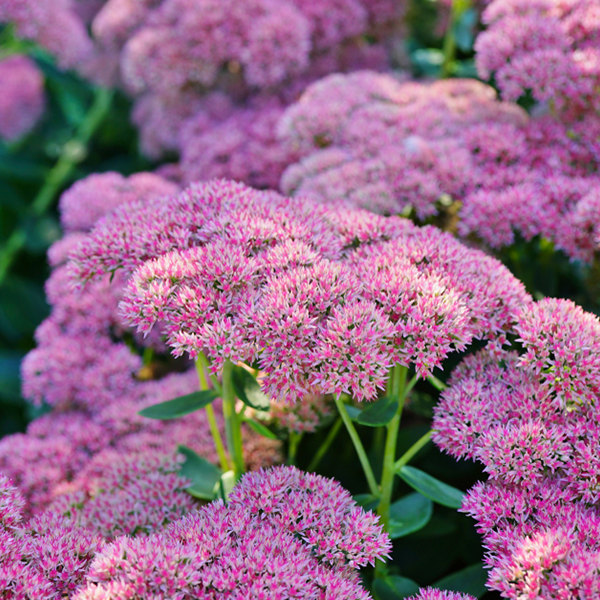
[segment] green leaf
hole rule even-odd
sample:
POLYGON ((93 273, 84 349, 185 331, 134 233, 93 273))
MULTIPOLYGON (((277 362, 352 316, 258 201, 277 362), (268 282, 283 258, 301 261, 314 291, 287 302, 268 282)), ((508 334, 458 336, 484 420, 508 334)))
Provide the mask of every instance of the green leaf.
POLYGON ((454 591, 474 596, 478 598, 484 595, 487 591, 485 584, 487 580, 487 573, 483 567, 483 563, 479 562, 475 564, 441 579, 433 584, 433 587, 445 590, 454 591))
POLYGON ((142 416, 154 419, 163 420, 175 419, 194 412, 205 407, 214 401, 218 396, 214 390, 208 390, 204 391, 199 391, 148 407, 138 412, 142 416))
POLYGON ((218 487, 221 479, 221 473, 220 469, 200 456, 191 449, 185 446, 180 445, 177 451, 185 456, 186 460, 182 465, 179 473, 181 477, 191 480, 191 484, 186 490, 189 494, 200 499, 211 500, 215 499, 215 488, 218 487))
POLYGON ((267 438, 277 440, 278 438, 271 430, 261 423, 252 419, 245 419, 245 421, 254 431, 263 436, 267 438))
POLYGON ((236 483, 235 474, 233 470, 229 470, 221 475, 214 489, 214 493, 215 497, 221 497, 224 501, 228 498, 236 483))
POLYGON ((352 421, 357 421, 359 416, 362 412, 362 410, 354 406, 350 405, 345 405, 346 410, 349 416, 352 421))
POLYGON ((414 467, 404 466, 398 471, 398 475, 409 485, 414 489, 423 495, 440 504, 452 508, 457 509, 461 507, 464 493, 461 491, 440 481, 428 474, 414 467))
POLYGON ((380 499, 370 494, 359 494, 354 496, 353 497, 354 501, 360 506, 366 510, 374 511, 378 507, 380 499))
POLYGON ((388 530, 389 535, 391 539, 396 539, 410 534, 423 528, 429 521, 433 512, 433 504, 431 500, 419 493, 412 493, 402 498, 391 505, 390 510, 390 520, 388 530))
POLYGON ((232 373, 232 383, 237 397, 246 405, 257 410, 268 411, 270 408, 270 400, 263 392, 256 378, 243 367, 234 366, 232 373))
POLYGON ((385 397, 371 404, 361 412, 356 421, 360 424, 372 427, 377 427, 386 425, 393 419, 397 412, 398 408, 398 402, 396 398, 385 397))
POLYGON ((417 583, 410 579, 398 576, 386 576, 385 578, 374 580, 373 589, 378 600, 398 600, 412 596, 418 593, 420 587, 417 583))

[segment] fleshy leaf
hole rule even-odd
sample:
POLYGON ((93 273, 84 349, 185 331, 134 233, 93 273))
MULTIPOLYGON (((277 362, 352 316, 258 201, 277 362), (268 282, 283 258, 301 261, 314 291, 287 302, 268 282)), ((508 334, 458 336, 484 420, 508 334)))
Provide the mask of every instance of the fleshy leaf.
POLYGON ((419 493, 412 493, 402 498, 391 505, 390 510, 390 519, 388 532, 391 539, 396 539, 410 534, 423 528, 429 521, 432 515, 433 509, 433 504, 431 500, 419 493))
POLYGON ((374 580, 373 589, 378 600, 398 600, 412 596, 418 593, 419 589, 419 585, 412 580, 404 577, 396 576, 387 576, 384 578, 374 580))
POLYGON ((263 436, 267 438, 277 440, 278 438, 274 433, 263 424, 259 422, 252 419, 246 419, 245 421, 254 431, 263 436))
POLYGON ((199 391, 164 402, 150 406, 138 412, 142 416, 154 419, 163 420, 175 419, 194 412, 212 403, 219 395, 213 390, 208 390, 204 391, 199 391))
POLYGON ((243 367, 235 366, 232 371, 232 383, 237 397, 245 404, 256 410, 268 411, 270 408, 270 400, 264 393, 255 377, 243 367))
POLYGON ((221 477, 221 470, 217 467, 200 456, 188 447, 180 445, 178 448, 178 452, 184 455, 186 459, 182 465, 179 474, 183 477, 191 481, 191 485, 185 490, 194 497, 206 500, 213 500, 215 497, 215 492, 218 488, 221 477))
POLYGON ((457 509, 461 507, 464 494, 463 492, 438 480, 430 475, 414 467, 404 466, 398 471, 398 475, 409 485, 414 489, 423 495, 440 504, 452 508, 457 509))
POLYGON ((487 572, 484 570, 482 562, 477 563, 437 581, 433 586, 440 589, 458 592, 471 595, 479 598, 485 594, 487 590, 485 585, 487 580, 487 572))
POLYGON ((356 420, 360 424, 375 427, 387 425, 394 417, 396 415, 398 407, 398 402, 395 398, 385 397, 371 404, 360 413, 356 420))

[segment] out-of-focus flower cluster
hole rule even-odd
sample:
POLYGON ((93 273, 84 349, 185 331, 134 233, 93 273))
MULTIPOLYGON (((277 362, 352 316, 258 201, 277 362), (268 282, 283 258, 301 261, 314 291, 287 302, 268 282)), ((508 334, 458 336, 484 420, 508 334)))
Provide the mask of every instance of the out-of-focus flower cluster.
POLYGON ((552 103, 557 110, 575 115, 600 109, 598 90, 600 83, 600 10, 595 0, 493 0, 483 14, 483 21, 488 27, 478 38, 475 45, 477 65, 480 76, 485 79, 493 76, 505 99, 513 101, 530 92, 537 101, 552 103))
POLYGON ((38 121, 44 111, 45 103, 44 85, 43 76, 33 60, 25 56, 19 55, 14 55, 0 60, 0 88, 2 92, 0 96, 0 139, 11 141, 17 139, 31 130, 38 121))
POLYGON ((600 179, 597 174, 600 163, 600 119, 592 114, 583 122, 564 123, 549 115, 529 118, 517 105, 497 101, 493 89, 471 80, 449 80, 426 84, 398 81, 390 75, 362 72, 346 75, 334 74, 310 86, 298 102, 287 109, 278 124, 279 132, 291 154, 301 157, 284 171, 281 181, 283 192, 330 203, 345 202, 382 214, 413 214, 420 220, 443 211, 455 201, 462 207, 451 226, 462 236, 475 236, 494 249, 514 243, 516 231, 528 239, 540 235, 551 240, 572 258, 590 262, 600 241, 597 216, 600 209, 600 179))
POLYGON ((523 287, 500 263, 478 251, 469 249, 435 228, 417 228, 405 219, 381 217, 341 205, 331 208, 319 203, 281 197, 273 192, 260 192, 232 182, 219 181, 191 186, 176 198, 129 203, 109 214, 74 251, 70 268, 80 282, 104 277, 120 268, 131 274, 121 306, 125 319, 146 334, 157 325, 176 355, 206 353, 216 372, 225 359, 259 363, 265 392, 274 399, 295 400, 308 394, 351 393, 359 399, 377 397, 393 364, 414 364, 420 375, 426 375, 453 350, 462 350, 476 338, 501 340, 517 309, 530 300, 523 287))
POLYGON ((600 426, 597 408, 600 392, 600 320, 567 300, 546 299, 523 309, 515 327, 522 351, 484 350, 468 358, 453 372, 451 382, 435 411, 433 440, 453 456, 474 458, 483 464, 490 480, 478 484, 468 493, 462 509, 475 518, 488 552, 486 560, 490 569, 489 585, 508 598, 538 597, 552 599, 574 597, 596 598, 600 594, 599 539, 600 515, 598 489, 600 426))
POLYGON ((144 600, 148 598, 183 598, 209 600, 220 598, 282 598, 367 600, 371 597, 359 582, 357 568, 387 556, 392 546, 374 514, 364 512, 336 482, 314 475, 305 474, 292 467, 281 467, 245 475, 233 491, 226 505, 217 501, 172 524, 165 530, 146 538, 119 538, 98 552, 87 575, 87 585, 74 597, 78 600, 95 600, 122 597, 144 600))

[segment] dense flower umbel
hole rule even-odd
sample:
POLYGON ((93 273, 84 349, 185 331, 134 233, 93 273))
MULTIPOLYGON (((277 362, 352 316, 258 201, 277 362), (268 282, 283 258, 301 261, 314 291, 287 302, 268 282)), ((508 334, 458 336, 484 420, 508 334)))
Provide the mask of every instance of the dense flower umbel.
POLYGON ((4 476, 0 475, 0 577, 0 587, 3 596, 6 600, 43 599, 51 600, 69 597, 79 588, 88 570, 91 560, 103 544, 102 539, 84 528, 75 528, 67 521, 51 514, 31 520, 25 525, 20 523, 23 501, 4 476))
POLYGON ((0 138, 7 140, 14 140, 29 132, 37 122, 42 114, 45 106, 44 83, 42 73, 31 59, 25 56, 16 55, 0 60, 0 86, 2 90, 0 97, 0 138))
POLYGON ((527 239, 539 235, 553 241, 571 257, 591 262, 599 242, 595 219, 600 187, 600 117, 588 114, 582 122, 563 123, 548 115, 529 118, 518 106, 496 101, 494 90, 474 81, 451 80, 424 84, 409 82, 402 83, 390 76, 366 71, 348 75, 334 74, 308 87, 298 102, 285 110, 277 128, 287 148, 301 158, 286 168, 280 181, 283 192, 299 196, 309 196, 321 202, 336 203, 343 199, 371 211, 385 214, 410 213, 422 220, 454 201, 462 202, 458 222, 449 222, 462 237, 476 235, 493 249, 514 243, 516 231, 527 239))
POLYGON ((477 251, 467 249, 451 237, 432 228, 418 229, 402 219, 387 219, 342 206, 333 209, 308 201, 285 199, 272 192, 259 192, 234 183, 220 182, 192 186, 175 199, 126 205, 105 218, 73 254, 73 271, 81 281, 120 267, 130 270, 140 265, 131 277, 121 308, 128 321, 148 333, 159 321, 175 354, 206 352, 216 371, 225 359, 260 362, 265 390, 274 398, 292 400, 308 394, 352 392, 358 399, 375 397, 384 384, 391 365, 414 363, 420 375, 426 375, 454 349, 462 349, 474 338, 497 336, 510 324, 514 310, 529 299, 522 287, 499 263, 477 251))
POLYGON ((489 26, 478 38, 475 45, 477 65, 480 75, 486 79, 493 75, 505 98, 515 100, 530 91, 538 101, 552 101, 556 107, 570 111, 600 109, 597 90, 600 83, 600 23, 598 3, 594 0, 494 0, 483 14, 483 20, 489 26))
POLYGON ((344 197, 357 206, 385 214, 401 213, 411 207, 420 219, 437 212, 436 204, 443 194, 458 198, 471 190, 491 166, 497 171, 496 160, 505 163, 513 160, 514 149, 497 142, 500 132, 504 138, 526 122, 526 114, 515 106, 498 102, 493 89, 471 80, 447 80, 430 84, 402 83, 391 76, 364 71, 347 75, 331 75, 310 86, 297 103, 288 108, 279 124, 279 132, 290 149, 300 153, 303 158, 284 172, 281 183, 284 192, 312 196, 332 203, 344 197), (486 154, 474 156, 475 145, 486 148, 486 154))
POLYGON ((246 598, 250 599, 281 598, 367 600, 370 596, 359 583, 356 568, 387 556, 391 546, 373 514, 364 512, 336 482, 300 472, 291 466, 244 475, 232 493, 227 506, 218 501, 171 525, 165 531, 145 539, 119 538, 97 555, 88 575, 88 586, 76 596, 77 600, 108 598, 119 596, 135 599, 155 598, 218 599, 246 598))
POLYGON ((206 148, 209 154, 200 160, 213 175, 200 171, 203 179, 218 175, 242 179, 257 186, 279 175, 286 152, 276 143, 274 121, 277 117, 280 102, 289 103, 311 81, 332 72, 363 68, 386 69, 389 63, 387 45, 404 12, 405 1, 377 0, 166 0, 131 2, 127 0, 109 0, 92 22, 92 28, 98 51, 93 77, 108 81, 120 80, 136 99, 133 120, 140 129, 142 150, 157 158, 167 150, 184 150, 188 182, 197 179, 198 167, 192 163, 200 148, 206 148), (205 109, 214 102, 206 95, 217 91, 217 111, 205 109), (257 109, 260 123, 253 127, 246 122, 257 109), (198 142, 191 141, 190 131, 197 132, 198 142), (218 144, 216 149, 209 147, 211 138, 218 144))
POLYGON ((486 349, 466 359, 453 373, 450 384, 435 411, 433 439, 453 456, 474 458, 482 463, 490 478, 489 482, 479 484, 469 492, 462 509, 475 517, 489 552, 487 561, 491 569, 489 584, 508 598, 567 598, 577 592, 583 598, 598 598, 600 569, 598 472, 600 468, 596 450, 600 441, 600 421, 598 414, 600 367, 600 320, 569 301, 546 299, 523 309, 515 324, 522 353, 486 349))

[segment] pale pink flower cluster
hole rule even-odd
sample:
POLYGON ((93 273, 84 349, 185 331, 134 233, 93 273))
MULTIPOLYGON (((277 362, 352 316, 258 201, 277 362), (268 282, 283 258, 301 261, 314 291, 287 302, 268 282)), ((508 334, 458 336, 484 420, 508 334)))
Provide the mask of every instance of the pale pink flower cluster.
POLYGON ((0 0, 0 23, 10 23, 14 24, 18 36, 35 41, 56 57, 61 68, 73 68, 79 66, 89 58, 93 51, 93 44, 89 36, 84 22, 76 10, 77 2, 73 0, 0 0))
POLYGON ((284 193, 309 197, 322 202, 337 203, 342 199, 364 209, 383 214, 408 214, 422 220, 445 211, 445 207, 459 201, 458 223, 449 223, 461 237, 476 236, 494 250, 513 243, 517 232, 527 240, 539 235, 550 240, 573 259, 591 262, 600 241, 595 218, 600 187, 600 117, 589 114, 584 122, 563 123, 548 115, 530 118, 516 105, 497 101, 493 89, 475 81, 449 80, 427 84, 397 81, 390 75, 364 71, 347 75, 335 74, 310 85, 298 102, 285 110, 277 128, 288 151, 300 157, 283 172, 280 185, 284 193))
POLYGON ((456 369, 435 413, 433 425, 435 442, 453 456, 474 458, 482 463, 490 479, 474 487, 465 498, 463 510, 476 518, 488 552, 486 561, 491 569, 488 584, 508 598, 537 597, 552 599, 567 598, 580 591, 583 598, 597 598, 599 594, 600 568, 598 474, 600 465, 596 451, 600 438, 600 423, 596 410, 600 392, 600 320, 567 300, 546 299, 523 309, 515 325, 521 351, 484 350, 468 358, 456 369))
POLYGON ((337 74, 329 76, 310 86, 298 102, 287 109, 278 126, 279 133, 288 147, 302 156, 300 161, 288 167, 282 176, 281 187, 284 193, 312 196, 322 201, 335 202, 343 198, 360 207, 384 214, 398 214, 412 209, 419 219, 437 214, 441 197, 461 198, 473 189, 486 174, 486 169, 499 161, 510 164, 517 150, 501 141, 508 134, 512 137, 528 118, 518 107, 497 101, 493 89, 472 80, 446 80, 427 84, 399 81, 389 75, 364 71, 347 75, 337 74))
POLYGON ((475 44, 477 65, 481 78, 488 79, 492 74, 504 97, 509 100, 515 100, 529 92, 537 101, 552 102, 558 109, 573 113, 600 109, 597 90, 600 83, 600 9, 596 0, 493 0, 483 14, 483 20, 487 28, 477 39, 475 44))
POLYGON ((216 372, 224 360, 259 362, 265 393, 276 399, 295 400, 310 394, 350 392, 359 399, 377 397, 393 364, 414 364, 419 374, 425 376, 453 350, 462 350, 475 338, 501 338, 512 321, 514 311, 530 300, 523 288, 498 262, 476 250, 470 250, 448 235, 431 228, 418 229, 406 220, 382 217, 347 207, 329 208, 314 202, 283 198, 273 192, 260 192, 228 181, 193 185, 174 199, 124 205, 102 220, 72 255, 71 269, 81 282, 122 267, 132 274, 121 307, 125 319, 146 334, 159 325, 175 355, 207 353, 216 372))
POLYGON ((167 0, 151 1, 109 0, 92 21, 92 32, 98 48, 94 68, 87 68, 90 76, 113 82, 120 81, 136 99, 133 120, 140 129, 142 150, 156 159, 168 150, 182 151, 189 157, 184 163, 191 169, 186 181, 195 180, 200 167, 189 161, 212 140, 220 140, 220 150, 202 160, 209 173, 200 173, 203 180, 217 175, 243 179, 247 183, 258 184, 262 178, 253 174, 262 169, 281 171, 279 165, 286 157, 286 152, 275 143, 274 124, 280 110, 278 103, 289 103, 308 82, 333 71, 364 67, 386 69, 389 61, 387 43, 403 15, 405 3, 388 0, 206 0, 167 0), (206 94, 217 91, 217 104, 229 105, 225 119, 222 106, 206 120, 207 104, 215 104, 206 94), (188 149, 189 130, 196 131, 202 139, 188 149), (256 112, 261 123, 254 128, 246 123, 256 112), (212 131, 215 127, 224 129, 221 134, 212 131), (230 156, 232 163, 218 158, 230 156), (244 135, 246 142, 234 139, 244 135))
POLYGON ((0 87, 2 91, 0 98, 0 138, 10 141, 14 140, 28 133, 39 120, 44 111, 45 105, 44 82, 43 75, 33 60, 25 56, 15 55, 0 60, 0 87))
POLYGON ((123 597, 142 600, 148 598, 183 598, 209 600, 220 598, 277 599, 296 597, 305 599, 368 600, 370 596, 360 583, 356 568, 387 556, 392 546, 374 514, 365 512, 355 504, 350 495, 334 481, 301 472, 292 467, 282 467, 245 475, 233 491, 226 505, 217 501, 174 523, 165 530, 146 538, 121 537, 98 552, 88 573, 86 587, 74 595, 77 600, 123 597))

